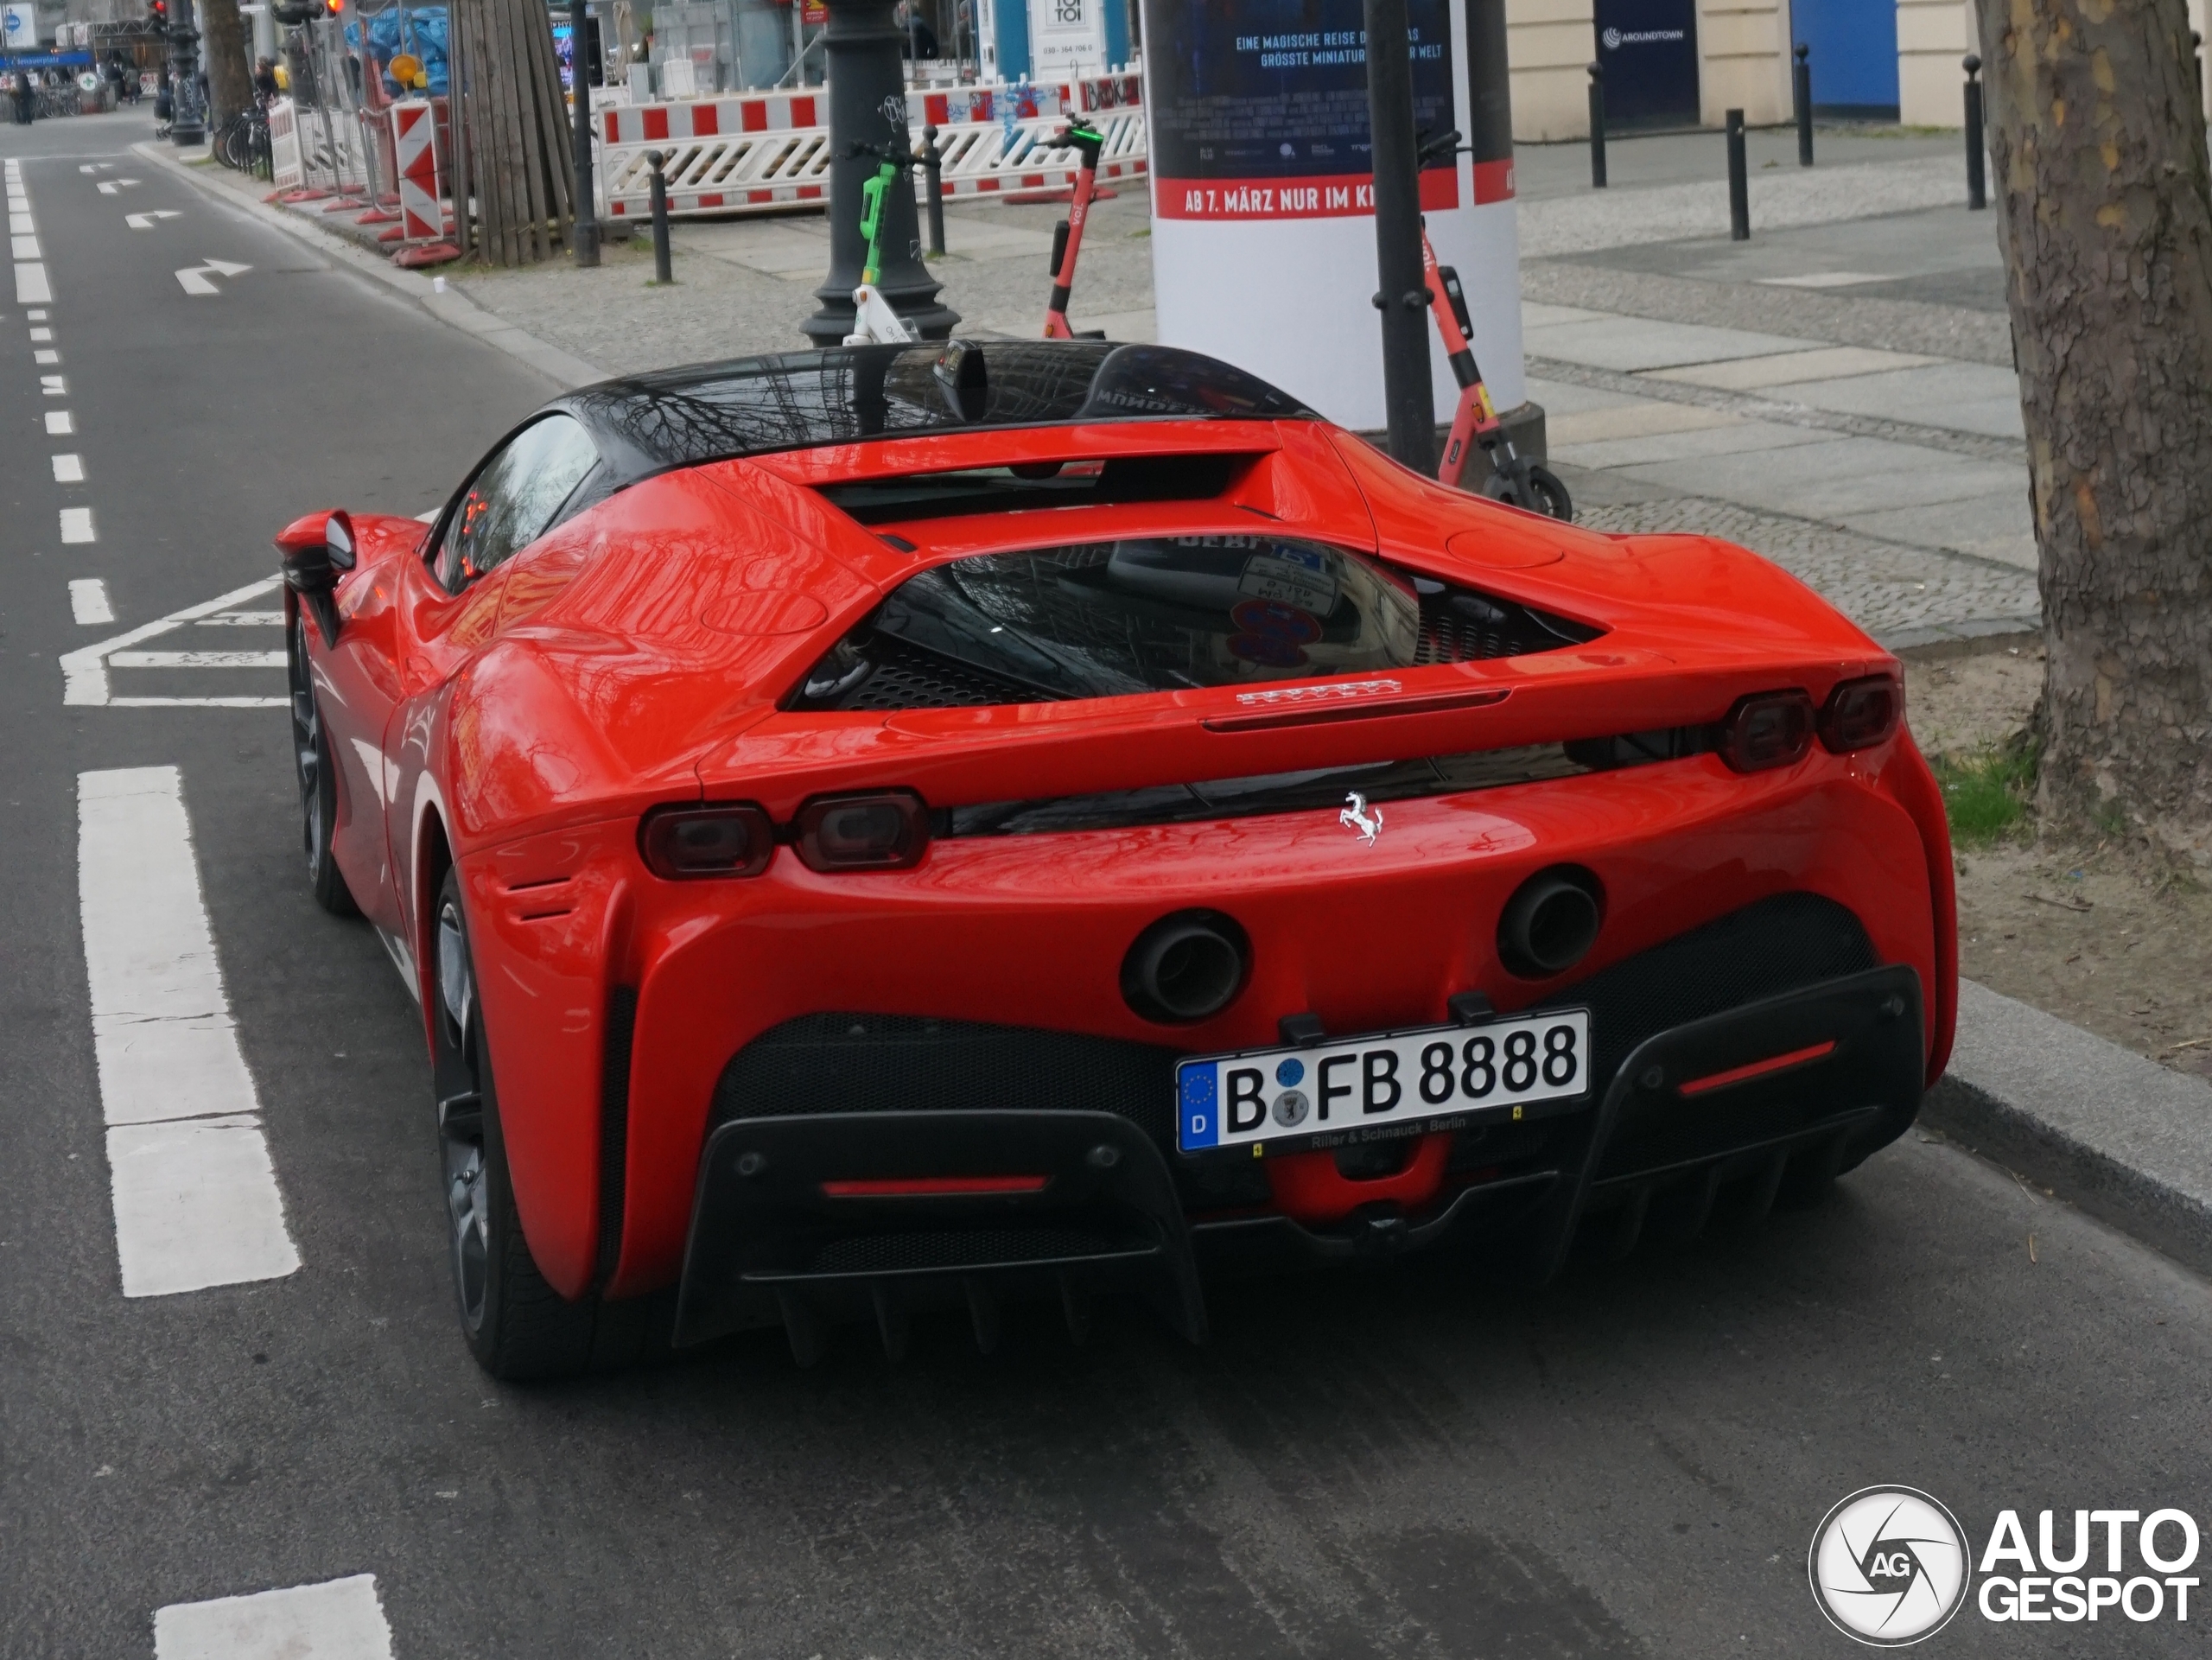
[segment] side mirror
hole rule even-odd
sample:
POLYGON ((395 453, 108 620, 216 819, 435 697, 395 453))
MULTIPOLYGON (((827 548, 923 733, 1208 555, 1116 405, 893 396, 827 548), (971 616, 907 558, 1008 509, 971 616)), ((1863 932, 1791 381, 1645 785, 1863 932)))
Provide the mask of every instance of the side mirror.
POLYGON ((356 546, 349 517, 341 510, 321 515, 309 515, 288 526, 276 539, 283 579, 314 616, 327 644, 334 644, 340 623, 334 595, 341 574, 355 568, 356 546))

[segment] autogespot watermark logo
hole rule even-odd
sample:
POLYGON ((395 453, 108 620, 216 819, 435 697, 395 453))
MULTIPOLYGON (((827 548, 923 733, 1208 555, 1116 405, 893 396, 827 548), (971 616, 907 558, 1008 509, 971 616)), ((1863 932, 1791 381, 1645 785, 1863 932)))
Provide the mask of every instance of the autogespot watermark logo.
MULTIPOLYGON (((2037 1513, 2032 1545, 2018 1510, 2000 1511, 1979 1561, 1978 1612, 1988 1623, 2096 1622, 2104 1614, 2137 1624, 2189 1619, 2189 1594, 2201 1581, 2189 1574, 2200 1551, 2200 1530, 2188 1511, 2169 1508, 2075 1511, 2069 1530, 2063 1512, 2037 1513)), ((1815 1533, 1808 1559, 1814 1599, 1832 1624, 1858 1642, 1878 1647, 1908 1647, 1940 1631, 1967 1601, 1977 1565, 1962 1528, 1942 1502, 1914 1488, 1874 1486, 1853 1493, 1829 1511, 1815 1533)))
POLYGON ((1919 1642, 1943 1627, 1966 1600, 1971 1562, 1963 1531, 1947 1509, 1926 1493, 1904 1487, 1872 1487, 1852 1494, 1831 1510, 1815 1531, 1808 1555, 1808 1572, 1815 1600, 1827 1619, 1847 1635, 1872 1646, 1901 1647, 1919 1642))

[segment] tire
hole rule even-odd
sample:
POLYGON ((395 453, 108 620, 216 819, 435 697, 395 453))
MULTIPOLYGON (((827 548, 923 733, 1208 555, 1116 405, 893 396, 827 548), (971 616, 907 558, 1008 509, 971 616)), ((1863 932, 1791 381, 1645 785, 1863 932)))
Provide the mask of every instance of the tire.
POLYGON ((493 1377, 517 1382, 557 1378, 626 1365, 666 1352, 675 1303, 671 1294, 609 1304, 594 1294, 571 1301, 550 1285, 534 1262, 516 1205, 502 1131, 502 1116, 475 982, 457 873, 448 870, 435 901, 431 974, 435 1039, 434 1064, 449 1262, 465 1342, 480 1365, 493 1377))
POLYGON ((1482 483, 1481 493, 1484 496, 1564 521, 1573 521, 1573 511, 1570 493, 1555 474, 1539 462, 1525 463, 1526 489, 1505 474, 1493 473, 1482 483))
POLYGON ((297 616, 288 656, 290 710, 296 773, 301 797, 303 847, 312 892, 318 905, 334 916, 353 917, 360 913, 334 859, 332 844, 338 805, 335 773, 314 690, 306 638, 308 622, 303 611, 297 616))

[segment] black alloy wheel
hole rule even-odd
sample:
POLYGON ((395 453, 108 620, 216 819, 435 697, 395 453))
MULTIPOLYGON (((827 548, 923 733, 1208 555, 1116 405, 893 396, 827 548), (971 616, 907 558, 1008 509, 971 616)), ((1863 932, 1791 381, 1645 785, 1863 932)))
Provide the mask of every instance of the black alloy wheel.
POLYGON ((674 1310, 672 1294, 607 1304, 594 1293, 570 1301, 547 1282, 532 1257, 518 1212, 500 1126, 500 1112, 458 876, 448 869, 436 897, 430 982, 425 993, 433 999, 434 1068, 449 1261, 465 1340, 480 1364, 495 1377, 519 1381, 556 1377, 628 1364, 665 1346, 674 1310))
POLYGON ((287 658, 292 745, 302 808, 303 843, 313 894, 319 906, 332 914, 346 918, 359 915, 359 908, 335 862, 332 845, 337 812, 336 776, 315 693, 307 635, 309 621, 303 610, 296 615, 287 658))

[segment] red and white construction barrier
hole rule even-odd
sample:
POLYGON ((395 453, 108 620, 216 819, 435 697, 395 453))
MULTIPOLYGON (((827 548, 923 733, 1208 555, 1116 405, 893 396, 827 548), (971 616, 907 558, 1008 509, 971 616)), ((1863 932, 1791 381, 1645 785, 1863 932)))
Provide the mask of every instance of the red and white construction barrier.
MULTIPOLYGON (((650 149, 661 151, 671 216, 741 213, 827 200, 831 156, 826 91, 769 93, 609 107, 600 112, 601 158, 596 171, 607 219, 640 218, 650 213, 650 149)), ((944 191, 950 197, 1068 188, 1079 167, 1078 152, 1051 142, 1070 115, 1085 114, 1107 139, 1099 172, 1102 180, 1141 175, 1147 167, 1141 77, 1125 74, 1055 85, 973 87, 910 94, 911 143, 919 149, 924 124, 938 127, 944 191)))
POLYGON ((406 100, 391 105, 389 113, 394 145, 402 242, 433 241, 444 234, 444 217, 437 161, 434 105, 427 100, 406 100))

